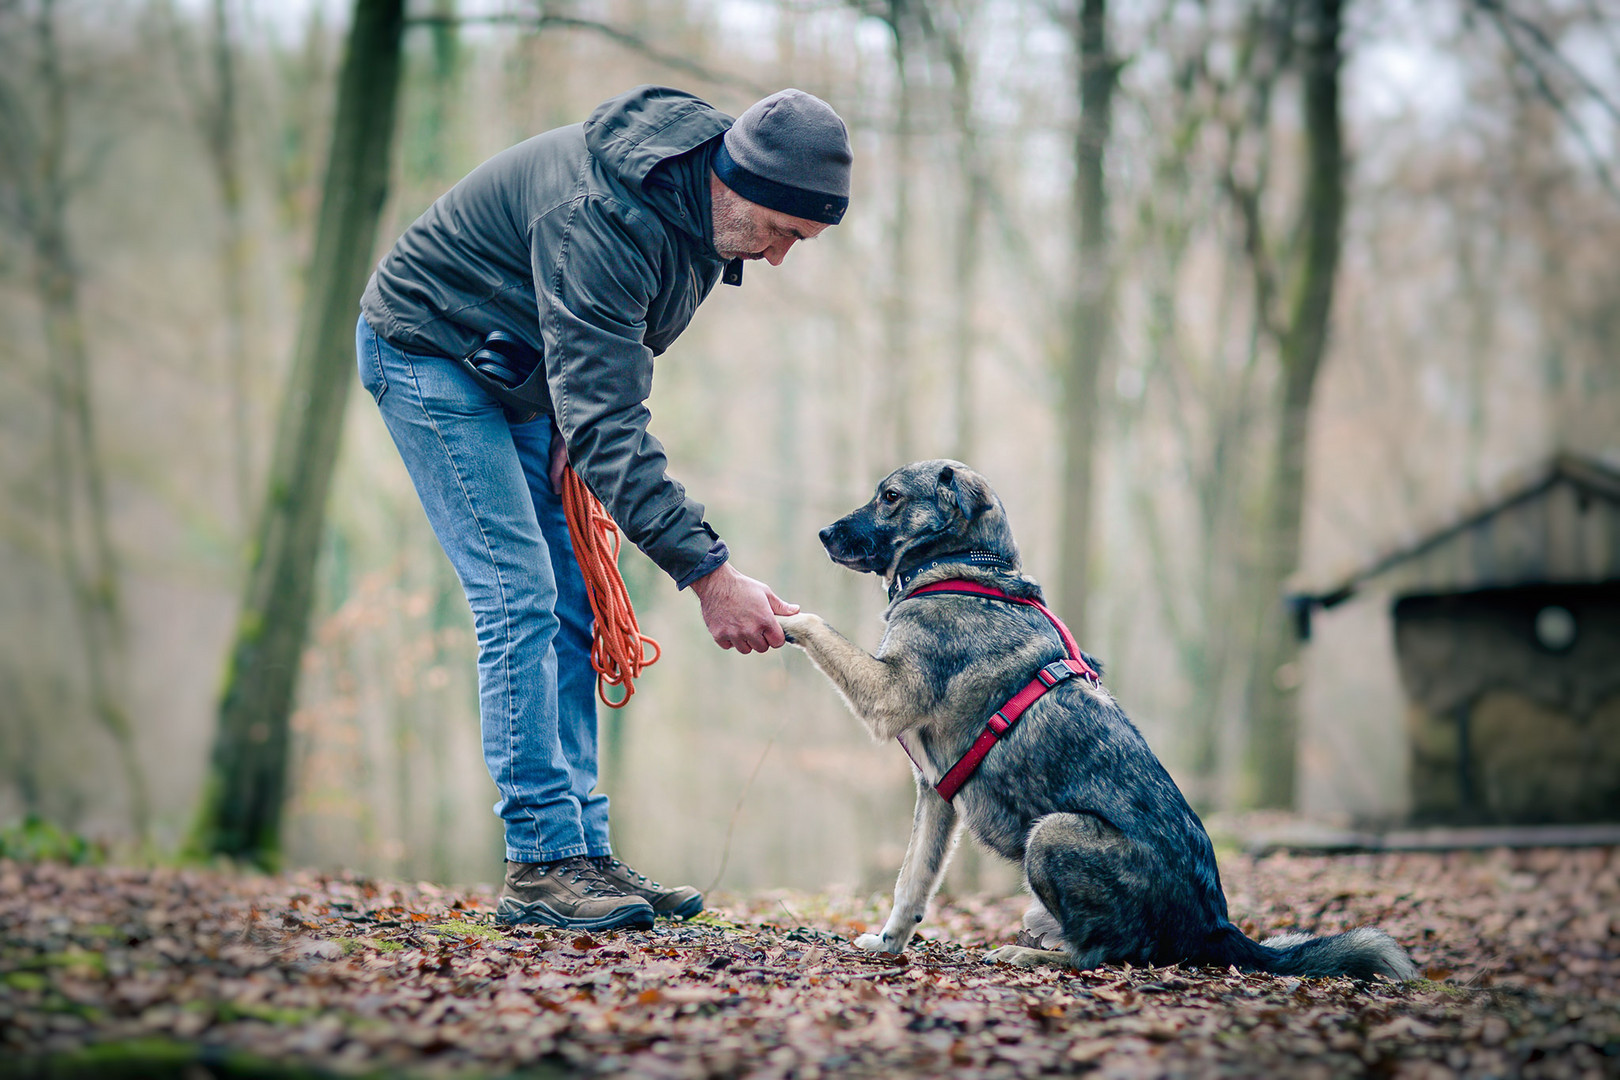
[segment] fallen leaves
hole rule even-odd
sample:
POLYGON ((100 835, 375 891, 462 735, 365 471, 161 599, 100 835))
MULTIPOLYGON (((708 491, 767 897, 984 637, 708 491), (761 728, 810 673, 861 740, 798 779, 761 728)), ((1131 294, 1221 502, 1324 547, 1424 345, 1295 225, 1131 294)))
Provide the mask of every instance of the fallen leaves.
POLYGON ((705 916, 641 933, 583 933, 495 925, 490 892, 304 874, 287 878, 0 863, 0 1075, 95 1075, 86 1063, 145 1063, 168 1076, 226 1053, 339 1071, 496 1073, 542 1068, 596 1075, 770 1077, 953 1075, 1016 1077, 1083 1072, 1099 1076, 1620 1075, 1620 858, 1598 851, 1236 859, 1223 866, 1234 918, 1254 934, 1294 929, 1323 933, 1374 922, 1405 942, 1432 979, 1401 987, 1181 968, 1017 969, 983 963, 983 948, 1011 941, 1023 906, 1019 898, 941 900, 905 957, 857 951, 850 940, 882 918, 880 898, 770 894, 731 898, 705 916))

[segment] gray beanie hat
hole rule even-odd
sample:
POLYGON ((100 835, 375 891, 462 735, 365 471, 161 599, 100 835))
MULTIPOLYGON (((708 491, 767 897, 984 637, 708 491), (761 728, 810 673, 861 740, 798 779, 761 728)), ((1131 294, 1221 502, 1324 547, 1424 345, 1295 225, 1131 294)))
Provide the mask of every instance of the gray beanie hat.
POLYGON ((712 164, 721 181, 746 200, 793 216, 828 224, 838 224, 847 209, 852 152, 844 123, 825 101, 797 89, 784 89, 749 107, 725 134, 712 164))

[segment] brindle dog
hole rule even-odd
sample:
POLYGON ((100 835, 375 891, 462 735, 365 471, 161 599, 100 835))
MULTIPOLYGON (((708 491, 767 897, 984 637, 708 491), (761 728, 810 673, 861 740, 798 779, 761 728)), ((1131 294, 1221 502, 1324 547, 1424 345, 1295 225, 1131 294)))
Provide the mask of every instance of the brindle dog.
POLYGON ((961 825, 996 854, 1021 863, 1034 901, 1018 944, 995 950, 988 959, 1025 966, 1056 961, 1087 969, 1106 963, 1227 965, 1288 974, 1411 979, 1416 971, 1404 950, 1384 932, 1367 927, 1323 938, 1294 933, 1257 944, 1230 923, 1211 843, 1200 821, 1141 735, 1108 691, 1079 677, 1065 680, 1040 697, 992 749, 950 803, 933 786, 976 740, 991 715, 1066 650, 1054 626, 1035 608, 997 599, 956 593, 917 594, 925 585, 947 579, 968 579, 1015 597, 1042 601, 1041 586, 1024 573, 1002 503, 983 478, 957 461, 933 460, 906 465, 880 482, 871 501, 821 531, 820 538, 835 563, 881 576, 891 589, 886 631, 875 656, 852 644, 814 613, 780 619, 791 642, 805 650, 879 742, 902 738, 917 762, 914 826, 895 889, 893 910, 882 930, 856 939, 861 949, 899 954, 923 918, 961 825))

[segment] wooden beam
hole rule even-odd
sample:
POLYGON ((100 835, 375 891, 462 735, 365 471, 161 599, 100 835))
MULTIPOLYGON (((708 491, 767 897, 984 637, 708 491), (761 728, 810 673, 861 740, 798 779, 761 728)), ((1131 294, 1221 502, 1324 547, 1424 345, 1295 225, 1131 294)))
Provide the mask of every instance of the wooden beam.
POLYGON ((1620 846, 1620 823, 1469 827, 1440 827, 1378 831, 1337 830, 1302 827, 1297 831, 1281 830, 1254 835, 1245 845, 1246 850, 1257 856, 1281 851, 1327 853, 1476 850, 1512 848, 1620 846))

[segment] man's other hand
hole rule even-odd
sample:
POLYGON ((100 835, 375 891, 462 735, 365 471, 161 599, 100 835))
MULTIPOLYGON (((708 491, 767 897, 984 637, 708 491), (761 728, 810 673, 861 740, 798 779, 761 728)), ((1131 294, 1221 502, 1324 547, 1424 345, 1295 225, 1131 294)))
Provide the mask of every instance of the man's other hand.
POLYGON ((703 618, 716 644, 723 648, 735 648, 739 653, 762 652, 785 645, 785 636, 775 616, 796 614, 800 607, 783 601, 766 585, 735 570, 728 561, 690 586, 699 597, 703 618))
POLYGON ((553 493, 561 498, 563 492, 563 473, 569 462, 566 444, 553 419, 551 429, 548 468, 548 478, 553 493))

